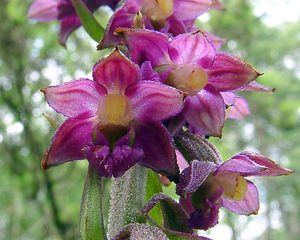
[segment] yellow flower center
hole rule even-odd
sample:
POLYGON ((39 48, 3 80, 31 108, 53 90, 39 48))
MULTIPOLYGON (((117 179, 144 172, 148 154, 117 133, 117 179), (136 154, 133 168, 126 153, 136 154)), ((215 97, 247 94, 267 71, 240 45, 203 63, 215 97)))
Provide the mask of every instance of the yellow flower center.
POLYGON ((221 173, 215 177, 215 179, 219 185, 221 185, 224 189, 224 197, 227 198, 234 200, 239 201, 243 200, 247 191, 248 184, 244 177, 240 176, 239 174, 227 173, 221 173))
POLYGON ((99 114, 98 115, 103 125, 112 124, 117 125, 121 125, 126 126, 130 120, 130 118, 128 115, 128 102, 126 96, 118 94, 107 94, 105 97, 103 104, 100 105, 98 110, 99 114))
POLYGON ((163 15, 168 16, 172 15, 173 11, 173 0, 156 0, 157 3, 162 14, 163 15))
POLYGON ((208 81, 208 77, 207 72, 203 69, 197 66, 187 65, 177 66, 174 70, 172 70, 168 77, 166 81, 167 84, 188 93, 189 95, 193 95, 195 94, 200 90, 205 87, 208 81))
POLYGON ((149 16, 153 21, 160 22, 164 20, 168 17, 172 15, 173 11, 173 0, 144 0, 143 4, 142 13, 145 15, 149 16))

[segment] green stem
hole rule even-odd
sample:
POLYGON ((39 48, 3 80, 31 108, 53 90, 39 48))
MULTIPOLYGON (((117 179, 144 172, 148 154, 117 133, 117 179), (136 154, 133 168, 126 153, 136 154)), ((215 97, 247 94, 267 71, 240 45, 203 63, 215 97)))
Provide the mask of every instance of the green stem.
POLYGON ((89 166, 85 181, 81 204, 80 221, 80 232, 82 240, 105 240, 106 238, 104 227, 103 219, 102 202, 102 195, 103 187, 102 180, 94 170, 89 166))
POLYGON ((109 217, 108 226, 108 239, 112 239, 122 228, 128 224, 133 223, 141 222, 145 221, 141 214, 139 210, 143 206, 144 202, 146 179, 147 174, 146 169, 137 165, 127 171, 122 177, 113 179, 112 182, 111 196, 109 217))

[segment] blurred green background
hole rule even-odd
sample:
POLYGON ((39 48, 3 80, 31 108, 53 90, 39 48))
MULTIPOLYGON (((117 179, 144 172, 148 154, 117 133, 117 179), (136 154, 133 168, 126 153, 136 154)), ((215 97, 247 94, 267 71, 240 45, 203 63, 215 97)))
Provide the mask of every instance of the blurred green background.
MULTIPOLYGON (((27 19, 27 9, 32 1, 2 0, 0 11, 0 145, 0 239, 79 239, 78 229, 80 202, 87 165, 86 161, 78 161, 45 171, 40 169, 40 161, 52 137, 54 130, 42 114, 44 113, 59 122, 63 121, 46 104, 39 89, 50 84, 56 84, 80 77, 90 76, 91 67, 103 54, 95 50, 96 43, 91 41, 82 29, 72 34, 67 43, 67 49, 62 48, 57 41, 58 23, 38 23, 27 19)), ((237 216, 226 211, 221 212, 220 223, 217 227, 202 234, 218 239, 248 240, 252 239, 281 240, 288 239, 295 240, 300 239, 300 187, 299 180, 300 160, 300 72, 300 13, 295 15, 300 6, 296 1, 269 1, 222 0, 227 10, 223 12, 212 12, 201 17, 199 26, 227 40, 223 50, 231 52, 243 58, 265 74, 259 78, 259 82, 277 88, 275 94, 246 93, 252 115, 241 121, 227 121, 222 140, 214 140, 225 159, 237 152, 247 149, 261 152, 287 167, 296 171, 289 177, 253 179, 260 189, 261 208, 258 216, 237 216)), ((104 25, 109 13, 105 8, 97 12, 104 25)), ((109 207, 106 198, 105 210, 109 207)))

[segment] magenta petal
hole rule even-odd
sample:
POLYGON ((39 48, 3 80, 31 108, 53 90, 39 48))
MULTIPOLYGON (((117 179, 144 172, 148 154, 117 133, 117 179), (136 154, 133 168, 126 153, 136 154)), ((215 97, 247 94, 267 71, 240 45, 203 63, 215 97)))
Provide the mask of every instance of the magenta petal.
POLYGON ((55 20, 57 19, 58 15, 58 9, 59 1, 55 0, 35 0, 30 7, 28 12, 28 16, 29 18, 44 22, 55 20))
POLYGON ((252 182, 247 180, 248 186, 248 188, 245 196, 243 200, 239 201, 237 201, 222 197, 223 202, 222 205, 226 208, 232 212, 242 215, 246 215, 257 214, 259 209, 259 197, 258 192, 256 187, 252 182))
POLYGON ((209 32, 205 32, 205 34, 211 43, 212 43, 216 50, 220 49, 222 46, 226 41, 226 39, 221 38, 209 32))
POLYGON ((152 169, 157 172, 167 176, 171 180, 176 181, 179 173, 179 170, 177 165, 175 152, 174 148, 172 144, 172 140, 167 130, 164 126, 159 123, 137 123, 134 127, 136 135, 136 141, 135 146, 143 150, 145 158, 139 163, 144 166, 152 169))
POLYGON ((240 159, 234 157, 222 163, 215 172, 214 175, 217 175, 222 172, 229 172, 238 173, 242 176, 246 177, 247 176, 251 176, 256 175, 267 170, 268 169, 263 166, 259 165, 247 158, 244 158, 240 159))
POLYGON ((261 84, 255 81, 254 81, 252 82, 251 82, 241 89, 243 91, 245 91, 259 92, 266 93, 264 92, 268 93, 273 93, 275 90, 275 88, 272 88, 261 84))
POLYGON ((180 175, 180 180, 176 187, 176 193, 181 196, 185 196, 186 194, 195 192, 202 184, 208 176, 211 173, 216 169, 217 165, 211 162, 205 161, 203 161, 193 160, 188 168, 184 169, 180 175))
POLYGON ((180 172, 182 172, 185 168, 189 167, 189 164, 180 151, 176 149, 175 151, 177 160, 177 162, 180 172))
POLYGON ((176 64, 197 64, 204 68, 210 67, 213 63, 215 56, 216 52, 214 47, 202 31, 198 31, 194 33, 188 33, 179 35, 172 40, 169 47, 169 53, 172 61, 176 64))
POLYGON ((179 202, 180 206, 184 209, 187 214, 190 215, 193 211, 194 213, 195 209, 193 205, 192 206, 191 195, 189 194, 185 197, 180 196, 182 197, 180 197, 179 202))
POLYGON ((242 119, 250 114, 250 111, 249 106, 246 99, 240 96, 235 96, 234 104, 230 106, 227 113, 227 117, 232 119, 236 119, 238 120, 242 119))
POLYGON ((187 121, 191 126, 194 131, 200 135, 209 135, 221 137, 225 118, 225 105, 222 97, 219 92, 211 88, 205 88, 200 91, 197 95, 193 96, 189 96, 185 99, 185 103, 184 107, 185 117, 187 121))
POLYGON ((233 92, 220 92, 221 96, 223 97, 224 103, 228 106, 230 106, 234 105, 235 100, 236 96, 233 92))
POLYGON ((100 98, 106 93, 106 90, 95 82, 87 79, 80 79, 56 86, 44 88, 41 90, 44 92, 46 100, 51 107, 56 111, 63 114, 67 117, 76 117, 81 114, 85 112, 90 112, 93 116, 96 112, 97 108, 100 98))
POLYGON ((142 81, 137 84, 133 85, 127 89, 125 93, 129 100, 132 107, 132 110, 135 116, 135 119, 138 119, 142 121, 148 120, 159 121, 164 120, 170 117, 175 115, 180 112, 183 106, 183 94, 178 90, 158 82, 150 81, 142 81))
POLYGON ((182 0, 174 0, 174 14, 178 19, 183 20, 195 19, 196 18, 207 11, 208 9, 213 8, 218 9, 222 9, 222 7, 221 3, 217 0, 194 0, 190 1, 182 0))
POLYGON ((70 118, 65 121, 57 130, 53 137, 49 148, 45 154, 42 161, 42 167, 46 169, 46 168, 50 167, 70 161, 84 159, 83 155, 82 150, 85 146, 92 144, 92 137, 93 119, 89 118, 86 118, 86 114, 83 114, 80 119, 76 119, 70 118))
POLYGON ((164 34, 155 31, 147 30, 135 30, 125 29, 121 31, 124 35, 130 52, 131 59, 136 63, 140 64, 146 61, 150 61, 154 68, 160 65, 170 63, 169 55, 168 52, 168 48, 169 44, 168 37, 164 34))
POLYGON ((112 93, 114 94, 119 93, 123 93, 127 87, 137 82, 140 78, 139 73, 139 67, 124 56, 116 49, 110 56, 106 58, 101 60, 97 63, 95 65, 93 69, 93 77, 95 81, 99 84, 103 86, 107 89, 108 93, 112 93))
POLYGON ((72 32, 76 29, 81 26, 80 19, 75 15, 72 15, 64 17, 62 20, 61 19, 59 38, 59 42, 63 45, 65 45, 67 39, 72 32))
POLYGON ((218 223, 219 210, 220 206, 217 204, 213 204, 215 203, 208 202, 208 210, 202 211, 204 210, 197 210, 192 213, 191 214, 189 220, 189 226, 192 228, 197 229, 208 230, 208 229, 213 227, 214 226, 218 223))
POLYGON ((200 202, 196 201, 191 202, 193 203, 196 210, 190 214, 189 222, 189 226, 193 228, 206 230, 216 225, 218 222, 219 209, 222 205, 222 199, 221 197, 223 193, 223 188, 217 188, 212 191, 214 192, 211 192, 209 197, 205 197, 205 194, 207 194, 208 189, 204 187, 205 188, 200 191, 193 193, 193 197, 199 198, 200 202))
POLYGON ((85 157, 88 159, 93 168, 95 168, 97 172, 100 176, 109 177, 118 177, 122 176, 125 172, 139 161, 143 156, 143 151, 137 148, 133 148, 127 145, 123 145, 119 146, 115 146, 111 153, 108 146, 91 146, 84 148, 85 157))
POLYGON ((262 155, 256 153, 250 152, 242 152, 232 157, 230 160, 224 162, 218 169, 217 172, 224 171, 239 172, 243 176, 271 176, 288 175, 292 173, 292 171, 288 169, 282 167, 271 160, 262 155))
POLYGON ((129 28, 131 28, 135 15, 134 13, 127 12, 125 8, 123 7, 116 11, 110 19, 108 23, 104 37, 103 37, 98 46, 98 49, 102 49, 116 45, 120 44, 121 41, 120 36, 115 35, 115 30, 120 27, 129 28))
POLYGON ((167 23, 169 24, 168 28, 168 32, 175 36, 179 35, 179 34, 188 32, 188 30, 186 24, 182 21, 178 19, 173 15, 172 15, 167 19, 167 23))
POLYGON ((238 119, 238 120, 243 118, 250 114, 250 110, 247 102, 246 99, 231 92, 221 92, 221 94, 225 103, 228 107, 228 108, 226 111, 226 117, 229 118, 234 119, 238 119))
POLYGON ((148 61, 144 62, 141 66, 141 80, 150 80, 160 82, 161 80, 160 76, 157 72, 156 73, 153 69, 150 61, 148 61))
POLYGON ((214 63, 211 68, 208 69, 208 73, 209 77, 208 79, 208 83, 217 89, 221 91, 235 90, 241 88, 245 86, 252 81, 253 81, 260 75, 255 69, 245 62, 237 57, 234 56, 227 53, 217 53, 214 63))

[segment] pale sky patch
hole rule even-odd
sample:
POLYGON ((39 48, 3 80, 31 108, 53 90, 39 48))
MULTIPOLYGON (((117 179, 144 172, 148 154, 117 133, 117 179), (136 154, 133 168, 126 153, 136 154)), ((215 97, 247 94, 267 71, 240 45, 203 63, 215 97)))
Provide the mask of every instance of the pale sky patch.
POLYGON ((254 12, 256 16, 262 17, 263 22, 267 25, 273 27, 281 24, 287 22, 295 22, 300 20, 300 1, 298 0, 254 0, 253 2, 254 8, 254 12))

